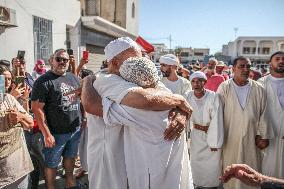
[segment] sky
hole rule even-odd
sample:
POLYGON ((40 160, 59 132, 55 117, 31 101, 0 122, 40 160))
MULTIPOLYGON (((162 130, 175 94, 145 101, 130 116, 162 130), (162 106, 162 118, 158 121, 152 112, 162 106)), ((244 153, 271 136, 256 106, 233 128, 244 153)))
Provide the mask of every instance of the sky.
POLYGON ((238 28, 236 36, 284 36, 284 0, 140 0, 139 15, 139 35, 151 43, 165 43, 170 49, 169 37, 171 34, 172 42, 172 48, 177 46, 199 48, 210 48, 211 55, 222 50, 222 45, 235 40, 235 35, 234 28, 238 28))

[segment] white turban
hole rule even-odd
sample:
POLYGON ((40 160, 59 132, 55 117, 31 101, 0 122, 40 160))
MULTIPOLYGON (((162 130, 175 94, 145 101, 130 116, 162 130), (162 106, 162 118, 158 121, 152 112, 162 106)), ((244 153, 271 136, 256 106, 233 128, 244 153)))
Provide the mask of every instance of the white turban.
POLYGON ((179 64, 178 58, 174 55, 172 54, 168 54, 161 56, 159 60, 160 64, 164 64, 178 66, 179 64))
POLYGON ((207 80, 207 78, 205 74, 206 73, 204 73, 200 71, 198 71, 194 72, 194 73, 190 75, 190 81, 191 81, 195 78, 201 78, 205 80, 207 80))
POLYGON ((104 51, 107 58, 107 61, 109 61, 119 54, 127 49, 131 48, 140 49, 140 48, 137 43, 128 37, 122 37, 117 39, 116 39, 112 41, 105 47, 104 51))
POLYGON ((157 69, 154 63, 150 60, 144 57, 133 57, 124 61, 119 70, 121 77, 127 81, 137 84, 139 86, 143 87, 147 87, 154 84, 155 85, 159 82, 159 77, 157 69))

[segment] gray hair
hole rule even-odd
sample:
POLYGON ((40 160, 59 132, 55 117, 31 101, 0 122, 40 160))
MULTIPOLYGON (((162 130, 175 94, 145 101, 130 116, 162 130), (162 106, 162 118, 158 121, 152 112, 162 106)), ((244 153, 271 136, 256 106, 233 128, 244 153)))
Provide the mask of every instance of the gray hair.
POLYGON ((119 70, 121 77, 127 81, 137 84, 139 86, 144 87, 148 87, 153 85, 156 86, 159 80, 159 77, 157 69, 154 63, 150 60, 144 57, 133 57, 124 61, 119 70))

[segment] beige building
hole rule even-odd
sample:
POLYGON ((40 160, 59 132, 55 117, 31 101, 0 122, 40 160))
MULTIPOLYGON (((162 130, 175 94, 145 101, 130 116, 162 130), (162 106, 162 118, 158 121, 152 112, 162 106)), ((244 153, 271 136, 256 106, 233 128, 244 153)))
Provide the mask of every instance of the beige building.
POLYGON ((86 66, 90 69, 94 71, 99 71, 102 61, 106 59, 104 53, 104 47, 112 40, 116 38, 124 36, 128 36, 135 40, 138 34, 138 26, 139 4, 139 0, 81 0, 81 14, 82 12, 81 22, 82 22, 80 30, 80 51, 87 50, 90 52, 90 63, 86 66))
POLYGON ((180 57, 182 63, 191 63, 193 61, 199 61, 203 62, 206 55, 207 56, 208 56, 210 52, 210 49, 206 48, 193 48, 189 47, 191 48, 181 48, 180 57))
POLYGON ((231 42, 230 41, 227 45, 223 45, 222 52, 223 56, 230 56, 232 60, 238 56, 243 56, 248 58, 254 63, 260 65, 266 65, 269 60, 271 54, 279 50, 284 51, 284 36, 278 37, 261 37, 248 36, 244 37, 238 37, 235 41, 231 42))

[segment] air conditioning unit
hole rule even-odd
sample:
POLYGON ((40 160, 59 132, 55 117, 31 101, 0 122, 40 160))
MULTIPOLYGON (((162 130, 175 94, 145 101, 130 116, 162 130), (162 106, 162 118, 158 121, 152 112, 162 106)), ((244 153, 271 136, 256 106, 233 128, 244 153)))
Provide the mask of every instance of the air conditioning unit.
POLYGON ((16 10, 15 10, 8 8, 0 6, 0 24, 1 26, 10 27, 17 26, 16 14, 16 10))

